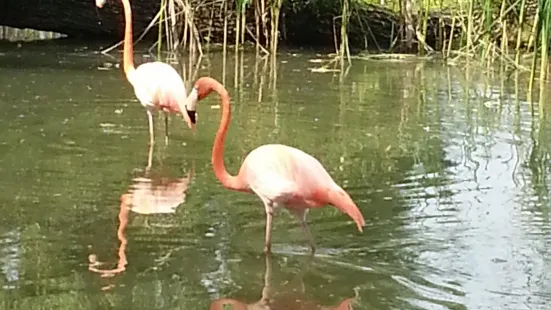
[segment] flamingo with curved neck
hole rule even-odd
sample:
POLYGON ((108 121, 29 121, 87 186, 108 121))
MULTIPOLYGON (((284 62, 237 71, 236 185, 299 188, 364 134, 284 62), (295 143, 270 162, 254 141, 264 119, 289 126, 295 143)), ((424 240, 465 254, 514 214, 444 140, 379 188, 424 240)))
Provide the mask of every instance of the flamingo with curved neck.
POLYGON ((345 213, 356 223, 358 230, 362 233, 365 222, 361 212, 347 193, 338 185, 334 181, 319 161, 310 155, 298 149, 289 146, 278 144, 269 144, 260 146, 249 153, 243 162, 237 175, 233 176, 228 173, 224 163, 224 144, 231 117, 230 100, 227 90, 215 79, 208 77, 202 77, 196 81, 188 99, 190 104, 194 106, 212 92, 216 92, 221 96, 222 113, 221 122, 215 138, 211 159, 215 175, 224 187, 237 191, 248 192, 254 192, 264 203, 266 215, 265 248, 266 253, 271 252, 271 228, 274 208, 281 206, 290 211, 300 221, 302 229, 308 238, 312 252, 316 251, 316 245, 307 225, 306 220, 307 211, 312 208, 320 208, 328 204, 333 206, 345 213))
MULTIPOLYGON (((168 114, 173 113, 182 115, 189 128, 195 130, 196 118, 196 106, 185 106, 187 94, 183 80, 175 69, 168 64, 161 62, 155 62, 145 63, 135 68, 133 57, 132 20, 132 15, 131 6, 129 0, 121 0, 124 9, 125 23, 125 29, 123 55, 123 68, 127 79, 133 87, 136 96, 140 102, 146 109, 148 118, 150 141, 150 145, 154 145, 153 112, 160 110, 164 111, 165 125, 165 142, 168 143, 168 114)), ((96 0, 96 6, 101 9, 107 0, 96 0)))

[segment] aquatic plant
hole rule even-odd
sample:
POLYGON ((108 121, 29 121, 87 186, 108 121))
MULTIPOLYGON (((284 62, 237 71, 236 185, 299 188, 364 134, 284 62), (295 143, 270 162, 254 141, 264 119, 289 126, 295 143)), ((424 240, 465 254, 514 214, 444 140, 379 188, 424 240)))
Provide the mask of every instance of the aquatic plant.
POLYGON ((467 63, 478 63, 489 69, 496 64, 505 67, 499 70, 518 70, 530 72, 532 79, 547 79, 549 41, 541 38, 548 38, 550 34, 550 2, 542 0, 463 0, 459 1, 439 0, 342 0, 338 1, 320 0, 234 0, 160 0, 159 12, 146 31, 158 25, 158 37, 155 45, 159 58, 163 49, 174 51, 185 51, 192 56, 203 55, 202 44, 207 44, 207 51, 213 41, 221 42, 225 56, 231 40, 236 53, 248 41, 254 44, 257 54, 276 54, 279 46, 279 40, 290 37, 300 44, 307 45, 315 41, 333 45, 342 67, 346 58, 349 63, 352 48, 355 52, 376 50, 383 53, 415 53, 429 57, 440 56, 449 64, 467 63))

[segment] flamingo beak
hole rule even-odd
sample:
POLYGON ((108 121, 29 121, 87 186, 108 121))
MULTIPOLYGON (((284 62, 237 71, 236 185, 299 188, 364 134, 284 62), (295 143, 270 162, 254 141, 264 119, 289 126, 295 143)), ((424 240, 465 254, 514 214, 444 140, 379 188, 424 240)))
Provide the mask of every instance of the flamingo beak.
POLYGON ((194 87, 186 100, 185 106, 181 107, 182 113, 187 124, 190 129, 195 132, 195 130, 197 119, 197 114, 196 109, 198 100, 198 96, 197 89, 195 88, 194 87))
POLYGON ((186 107, 186 111, 188 115, 188 117, 189 117, 192 124, 196 124, 197 118, 197 112, 195 111, 187 110, 187 109, 186 107))
POLYGON ((189 118, 190 121, 187 123, 189 128, 191 129, 194 134, 195 134, 196 130, 196 123, 197 115, 195 111, 190 111, 186 109, 186 113, 189 118))
POLYGON ((188 124, 188 126, 192 131, 194 134, 196 131, 196 122, 198 118, 197 112, 195 111, 191 111, 186 109, 187 114, 190 120, 190 121, 188 124))

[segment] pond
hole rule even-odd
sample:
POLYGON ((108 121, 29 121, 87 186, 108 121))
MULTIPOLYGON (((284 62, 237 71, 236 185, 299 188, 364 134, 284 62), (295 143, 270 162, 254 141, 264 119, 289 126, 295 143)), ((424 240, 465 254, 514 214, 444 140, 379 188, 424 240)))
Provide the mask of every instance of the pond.
MULTIPOLYGON (((263 143, 282 143, 300 148, 318 158, 338 183, 350 193, 367 221, 361 234, 348 217, 332 207, 312 210, 307 218, 319 249, 314 257, 309 255, 308 243, 296 219, 283 209, 274 215, 273 254, 267 258, 263 253, 265 220, 263 204, 256 196, 223 189, 213 173, 209 155, 220 118, 218 96, 211 96, 199 103, 197 133, 192 133, 180 118, 171 116, 169 144, 165 145, 163 116, 154 117, 157 142, 150 151, 146 115, 117 64, 121 53, 111 52, 115 59, 97 53, 98 46, 46 44, 2 45, 0 56, 0 132, 1 211, 0 240, 0 308, 9 309, 233 309, 266 303, 273 309, 348 309, 349 304, 355 309, 543 309, 551 300, 551 232, 549 218, 549 151, 551 128, 546 110, 527 98, 527 74, 489 75, 473 67, 459 69, 432 62, 354 61, 347 72, 311 70, 327 63, 327 56, 301 50, 280 52, 276 67, 250 53, 229 54, 225 60, 217 51, 203 57, 194 78, 209 75, 224 83, 232 98, 232 121, 226 143, 226 166, 235 174, 247 153, 263 143), (151 171, 146 171, 151 150, 151 171)), ((136 62, 151 61, 143 47, 136 54, 136 62)), ((188 65, 184 76, 194 75, 188 65)))

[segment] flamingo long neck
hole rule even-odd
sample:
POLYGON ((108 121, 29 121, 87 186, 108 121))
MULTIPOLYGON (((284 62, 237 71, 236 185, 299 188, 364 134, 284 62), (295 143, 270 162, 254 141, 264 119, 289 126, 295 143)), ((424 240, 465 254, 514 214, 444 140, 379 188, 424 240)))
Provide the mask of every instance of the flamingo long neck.
POLYGON ((239 191, 246 191, 246 187, 239 176, 233 176, 229 174, 225 166, 224 159, 224 147, 226 135, 228 130, 231 117, 231 113, 229 95, 227 91, 220 83, 213 79, 209 79, 209 81, 212 85, 212 89, 218 93, 221 97, 222 111, 221 123, 216 135, 213 147, 211 160, 216 177, 221 182, 224 187, 239 191))
POLYGON ((129 0, 121 0, 123 5, 124 12, 125 18, 125 35, 124 39, 123 60, 123 65, 124 71, 128 79, 130 80, 130 75, 135 69, 133 59, 133 44, 132 21, 132 13, 131 6, 129 0))

